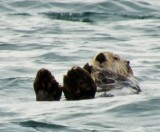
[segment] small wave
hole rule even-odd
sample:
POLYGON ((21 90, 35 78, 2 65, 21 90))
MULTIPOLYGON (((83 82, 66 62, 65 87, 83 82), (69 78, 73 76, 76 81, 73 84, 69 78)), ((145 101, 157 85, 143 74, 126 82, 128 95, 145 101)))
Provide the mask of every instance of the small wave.
POLYGON ((11 86, 13 88, 14 86, 17 90, 17 86, 19 86, 21 84, 25 84, 27 82, 32 82, 33 79, 25 77, 10 77, 12 78, 8 78, 0 79, 0 83, 3 84, 3 88, 2 88, 3 90, 5 86, 5 89, 9 89, 11 86))
POLYGON ((107 111, 107 112, 111 112, 114 113, 118 112, 119 116, 126 117, 124 116, 134 115, 135 117, 139 117, 145 115, 146 112, 151 113, 152 113, 152 114, 152 115, 156 115, 157 114, 153 114, 154 113, 154 109, 155 111, 160 108, 160 106, 156 105, 160 102, 160 99, 158 98, 150 98, 152 99, 147 99, 131 103, 123 104, 117 106, 107 111), (148 105, 151 104, 153 105, 148 105))
POLYGON ((39 13, 51 19, 61 20, 68 21, 82 22, 91 23, 100 21, 109 20, 116 20, 133 19, 148 19, 152 18, 156 19, 160 17, 159 15, 152 13, 154 14, 145 13, 141 13, 125 12, 103 12, 105 13, 91 12, 74 13, 66 12, 46 12, 42 13, 39 13))
POLYGON ((0 42, 0 49, 3 50, 17 50, 19 46, 15 44, 14 43, 14 47, 13 44, 2 42, 0 42))
POLYGON ((48 52, 50 53, 46 53, 39 56, 37 57, 45 60, 53 60, 51 61, 55 60, 53 61, 58 60, 63 60, 61 61, 66 60, 70 59, 68 58, 67 57, 58 55, 52 52, 48 52))
POLYGON ((28 127, 37 128, 37 127, 44 128, 60 129, 62 129, 66 128, 66 126, 55 124, 46 123, 37 121, 29 120, 28 121, 20 122, 13 122, 20 125, 24 127, 28 127))
POLYGON ((33 16, 29 13, 21 12, 17 13, 11 13, 7 15, 20 16, 33 16))
POLYGON ((153 3, 147 2, 133 1, 133 2, 128 0, 112 1, 104 1, 90 2, 86 4, 85 2, 72 2, 68 3, 64 2, 38 2, 34 0, 32 1, 27 1, 21 0, 23 1, 7 2, 0 6, 2 8, 2 12, 5 11, 10 11, 9 15, 21 16, 25 16, 25 17, 39 14, 51 19, 62 20, 66 21, 81 22, 91 23, 99 21, 113 20, 117 20, 126 18, 127 19, 141 19, 156 18, 160 18, 159 11, 160 11, 158 6, 153 3), (25 13, 24 11, 25 8, 25 13))
POLYGON ((4 12, 13 12, 15 10, 13 8, 8 6, 4 4, 3 5, 1 1, 0 7, 0 11, 1 13, 4 12))
POLYGON ((28 1, 26 0, 23 0, 19 1, 11 1, 6 4, 8 4, 12 7, 17 8, 29 8, 37 6, 35 5, 43 4, 39 1, 37 2, 36 0, 32 0, 28 1))
MULTIPOLYGON (((53 10, 53 11, 39 13, 51 19, 64 20, 71 21, 86 22, 90 23, 99 21, 112 20, 120 20, 120 19, 124 20, 124 18, 129 19, 141 19, 158 18, 160 17, 159 14, 159 7, 148 2, 142 2, 138 1, 134 2, 126 0, 123 0, 119 1, 103 1, 90 3, 86 4, 82 2, 83 3, 68 3, 70 4, 62 3, 56 3, 54 7, 58 7, 64 10, 57 12, 53 10)), ((54 5, 53 2, 52 5, 54 5)))
MULTIPOLYGON (((87 128, 85 127, 79 127, 73 126, 75 127, 71 126, 71 127, 65 125, 53 124, 49 123, 30 120, 26 121, 20 122, 13 122, 11 123, 17 124, 23 127, 30 127, 35 129, 39 131, 43 131, 44 129, 47 130, 47 129, 50 130, 54 131, 58 131, 61 130, 59 131, 72 132, 93 132, 98 131, 98 127, 90 127, 92 128, 88 127, 87 128)), ((111 128, 113 127, 109 127, 107 128, 111 128)))
POLYGON ((137 19, 146 19, 155 18, 159 18, 153 14, 140 14, 136 13, 138 14, 134 13, 136 14, 130 13, 132 14, 127 13, 129 14, 125 13, 121 14, 115 13, 113 15, 122 17, 123 18, 137 19))
POLYGON ((53 61, 57 60, 55 61, 65 61, 63 60, 68 61, 73 61, 75 57, 67 56, 63 55, 65 56, 61 55, 59 55, 53 52, 48 52, 50 53, 45 53, 37 57, 38 61, 39 59, 42 60, 53 61))
POLYGON ((42 13, 38 13, 41 14, 51 19, 63 20, 70 21, 86 22, 92 22, 94 21, 90 18, 88 17, 90 17, 95 13, 89 12, 77 13, 63 12, 46 12, 42 13))

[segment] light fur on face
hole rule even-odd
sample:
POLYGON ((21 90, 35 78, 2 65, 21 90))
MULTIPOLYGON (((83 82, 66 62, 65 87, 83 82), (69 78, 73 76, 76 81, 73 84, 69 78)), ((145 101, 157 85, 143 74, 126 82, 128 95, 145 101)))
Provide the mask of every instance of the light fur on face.
POLYGON ((129 64, 129 61, 124 60, 118 55, 112 52, 106 51, 105 52, 101 52, 96 54, 93 59, 91 63, 91 64, 97 68, 102 68, 100 69, 108 70, 117 74, 125 76, 133 76, 133 73, 131 68, 129 64))

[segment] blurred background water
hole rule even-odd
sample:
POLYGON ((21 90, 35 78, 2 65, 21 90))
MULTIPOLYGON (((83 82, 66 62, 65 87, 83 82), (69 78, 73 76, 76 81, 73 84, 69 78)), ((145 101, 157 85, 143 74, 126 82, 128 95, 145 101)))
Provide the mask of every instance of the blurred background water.
POLYGON ((0 132, 33 132, 37 131, 46 132, 62 131, 75 132, 155 132, 160 132, 160 40, 160 1, 158 0, 103 0, 86 0, 83 2, 79 0, 0 0, 0 104, 0 132), (35 102, 35 94, 33 90, 33 83, 37 70, 43 67, 47 68, 52 71, 57 80, 61 83, 64 74, 73 66, 77 65, 82 66, 87 62, 89 62, 95 53, 104 50, 109 50, 121 55, 124 58, 130 60, 134 73, 139 82, 143 92, 138 95, 119 96, 111 98, 99 98, 91 100, 75 101, 43 102, 35 102))

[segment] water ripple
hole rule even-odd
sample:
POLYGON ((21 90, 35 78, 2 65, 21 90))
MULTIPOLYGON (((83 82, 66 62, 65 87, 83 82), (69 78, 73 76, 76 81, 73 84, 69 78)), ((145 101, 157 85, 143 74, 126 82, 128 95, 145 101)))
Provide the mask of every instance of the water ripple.
POLYGON ((35 127, 47 128, 60 129, 65 129, 66 126, 55 124, 51 124, 37 121, 30 120, 30 121, 19 122, 16 124, 19 124, 25 127, 30 127, 37 128, 35 127))
POLYGON ((160 101, 160 78, 160 51, 159 39, 160 34, 159 30, 160 26, 160 4, 159 0, 150 1, 146 0, 87 0, 83 1, 77 0, 38 0, 0 0, 0 13, 1 17, 0 22, 0 85, 0 119, 0 131, 29 131, 33 132, 38 131, 57 131, 80 132, 111 132, 142 131, 160 131, 159 123, 160 119, 159 105, 160 101), (104 51, 109 50, 121 55, 127 60, 129 60, 135 75, 139 82, 143 92, 139 95, 117 96, 113 98, 97 98, 92 100, 72 101, 66 101, 63 94, 62 101, 54 102, 35 102, 35 94, 33 88, 34 78, 38 69, 42 67, 48 68, 54 74, 55 78, 63 82, 63 76, 72 66, 77 65, 81 66, 90 61, 96 52, 104 51))

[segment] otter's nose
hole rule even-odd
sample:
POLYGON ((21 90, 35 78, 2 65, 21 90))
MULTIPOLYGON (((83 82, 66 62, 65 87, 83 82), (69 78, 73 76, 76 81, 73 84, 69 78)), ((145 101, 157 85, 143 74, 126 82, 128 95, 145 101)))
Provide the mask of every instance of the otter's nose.
POLYGON ((99 53, 95 59, 100 63, 104 63, 102 62, 107 61, 105 55, 103 53, 99 53))

